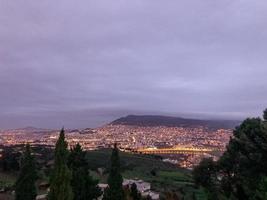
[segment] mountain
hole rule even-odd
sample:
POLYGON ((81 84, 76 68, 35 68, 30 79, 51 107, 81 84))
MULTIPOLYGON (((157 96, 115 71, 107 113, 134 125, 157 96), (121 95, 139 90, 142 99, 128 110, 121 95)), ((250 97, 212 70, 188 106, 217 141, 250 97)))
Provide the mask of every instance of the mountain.
POLYGON ((122 125, 143 126, 156 126, 177 127, 182 127, 193 128, 202 126, 211 129, 232 129, 239 125, 240 123, 239 121, 227 120, 207 120, 193 119, 189 119, 177 117, 162 116, 146 115, 128 115, 128 116, 120 118, 110 123, 112 125, 122 125))
POLYGON ((33 132, 46 131, 50 129, 38 128, 29 126, 24 128, 19 128, 15 130, 20 130, 24 131, 33 132))

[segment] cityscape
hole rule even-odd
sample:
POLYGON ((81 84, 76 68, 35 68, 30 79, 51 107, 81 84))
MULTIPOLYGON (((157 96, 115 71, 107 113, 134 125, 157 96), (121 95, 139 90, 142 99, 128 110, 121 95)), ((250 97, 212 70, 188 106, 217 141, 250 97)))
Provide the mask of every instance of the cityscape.
MULTIPOLYGON (((211 157, 216 161, 223 154, 231 136, 232 136, 232 129, 223 129, 211 130, 206 127, 189 128, 183 127, 170 127, 158 126, 148 127, 125 125, 115 125, 109 124, 100 128, 92 129, 90 128, 78 130, 66 130, 66 139, 70 148, 74 147, 78 142, 85 150, 93 150, 112 147, 116 142, 121 150, 134 153, 155 154, 161 155, 164 161, 173 163, 185 168, 193 169, 191 168, 196 165, 205 157, 211 157)), ((58 139, 59 131, 57 130, 40 129, 28 127, 29 128, 21 129, 2 130, 0 133, 0 145, 9 146, 29 143, 32 145, 44 145, 53 147, 58 139)))

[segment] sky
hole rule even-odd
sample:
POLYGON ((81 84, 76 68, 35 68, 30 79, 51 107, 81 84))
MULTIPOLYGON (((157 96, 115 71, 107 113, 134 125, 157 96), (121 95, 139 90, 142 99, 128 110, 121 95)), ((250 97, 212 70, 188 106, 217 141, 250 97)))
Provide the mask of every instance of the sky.
POLYGON ((130 114, 157 114, 195 118, 226 119, 241 119, 254 116, 261 116, 262 111, 267 105, 267 0, 178 0, 118 0, 114 1, 106 0, 56 0, 35 1, 37 0, 18 1, 0 0, 0 128, 12 128, 30 126, 53 128, 80 128, 100 126, 116 118, 130 114))

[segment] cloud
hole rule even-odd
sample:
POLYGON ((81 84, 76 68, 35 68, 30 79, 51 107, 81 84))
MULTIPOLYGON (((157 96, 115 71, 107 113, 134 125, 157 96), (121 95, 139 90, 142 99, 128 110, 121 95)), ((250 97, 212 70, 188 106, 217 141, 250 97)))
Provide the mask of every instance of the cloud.
POLYGON ((77 2, 61 0, 56 2, 51 0, 39 2, 33 0, 15 2, 3 0, 0 7, 0 91, 1 95, 0 106, 0 127, 36 125, 44 127, 62 126, 51 119, 63 118, 66 126, 78 127, 97 126, 122 114, 143 113, 161 113, 174 115, 183 114, 194 117, 202 113, 211 116, 231 118, 242 118, 246 116, 260 115, 261 110, 266 106, 267 88, 266 84, 267 64, 266 52, 267 48, 266 1, 232 0, 221 1, 217 0, 197 1, 156 1, 148 0, 124 1, 120 0, 115 2, 101 0, 97 1, 84 0, 77 2), (92 120, 98 111, 104 114, 97 120, 92 120), (64 117, 63 113, 69 116, 72 112, 75 118, 64 117))

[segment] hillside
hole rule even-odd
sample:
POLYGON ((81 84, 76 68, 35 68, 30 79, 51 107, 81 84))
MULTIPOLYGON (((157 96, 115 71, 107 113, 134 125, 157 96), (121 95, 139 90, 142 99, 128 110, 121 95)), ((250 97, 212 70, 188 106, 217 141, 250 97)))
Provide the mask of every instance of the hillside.
POLYGON ((220 128, 228 129, 232 129, 236 127, 239 123, 238 121, 228 120, 209 120, 189 119, 177 117, 162 116, 144 115, 128 115, 128 116, 120 118, 110 123, 112 125, 123 125, 144 126, 157 126, 178 127, 186 127, 188 128, 193 127, 191 128, 202 126, 212 129, 222 129, 220 128))
MULTIPOLYGON (((205 195, 201 189, 196 188, 192 176, 191 171, 186 169, 180 168, 177 166, 169 163, 163 162, 159 156, 136 154, 121 152, 120 151, 121 171, 123 178, 130 179, 141 179, 151 184, 152 190, 157 192, 164 196, 167 191, 173 191, 180 196, 184 197, 185 200, 190 200, 194 199, 201 200, 206 200, 205 195), (196 198, 193 198, 194 194, 196 198)), ((107 183, 107 179, 109 171, 111 151, 111 149, 98 149, 100 150, 88 151, 86 156, 90 170, 90 174, 101 183, 107 183), (100 173, 100 168, 103 169, 103 173, 100 173)), ((39 155, 37 158, 37 167, 41 176, 37 183, 48 182, 51 171, 50 164, 53 159, 53 150, 44 146, 40 146, 32 149, 35 155, 39 155)), ((0 194, 0 199, 14 200, 13 196, 11 192, 18 174, 18 171, 11 170, 7 171, 2 171, 1 161, 0 163, 0 189, 6 187, 10 188, 5 192, 0 194)), ((10 149, 15 153, 21 150, 22 146, 17 146, 17 148, 10 149)), ((37 194, 43 194, 44 190, 39 190, 37 194)))
MULTIPOLYGON (((150 183, 153 190, 160 193, 164 196, 164 192, 169 191, 176 191, 176 193, 182 195, 185 200, 192 200, 193 193, 196 195, 194 199, 200 200, 205 199, 203 192, 195 187, 190 170, 184 169, 169 163, 164 162, 158 157, 153 156, 149 155, 131 154, 131 153, 120 152, 121 169, 123 177, 129 179, 141 179, 150 183)), ((109 169, 110 162, 111 150, 109 149, 99 149, 101 150, 89 151, 87 153, 87 159, 91 170, 91 174, 102 183, 106 183, 109 169), (104 168, 108 171, 101 176, 96 172, 98 168, 104 168)))

